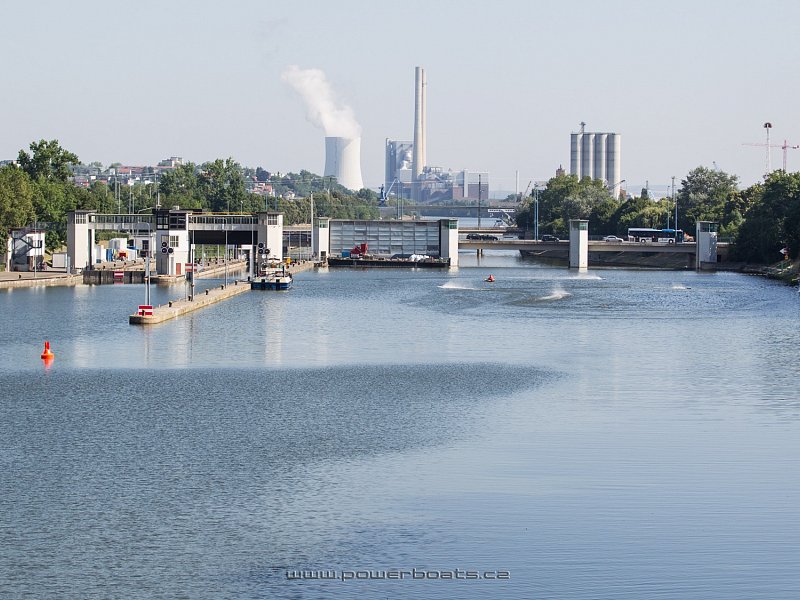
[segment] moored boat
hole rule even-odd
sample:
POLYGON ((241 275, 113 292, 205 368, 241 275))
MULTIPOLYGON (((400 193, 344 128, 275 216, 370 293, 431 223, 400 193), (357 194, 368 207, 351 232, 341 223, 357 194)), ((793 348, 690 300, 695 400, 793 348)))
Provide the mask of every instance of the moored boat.
POLYGON ((293 280, 292 275, 284 269, 277 270, 260 269, 258 277, 251 281, 251 290, 287 290, 291 288, 293 280))

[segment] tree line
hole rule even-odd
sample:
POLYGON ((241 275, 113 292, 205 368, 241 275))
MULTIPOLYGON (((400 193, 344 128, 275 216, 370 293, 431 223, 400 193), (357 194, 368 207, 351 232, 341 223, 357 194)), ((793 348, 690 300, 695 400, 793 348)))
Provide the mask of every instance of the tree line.
MULTIPOLYGON (((738 176, 698 166, 686 175, 676 192, 678 228, 693 236, 697 220, 719 222, 719 237, 732 243, 731 255, 734 260, 757 263, 772 263, 780 259, 782 249, 787 248, 790 257, 796 259, 800 251, 800 173, 787 173, 781 170, 772 173, 763 181, 740 191, 738 176)), ((539 232, 567 236, 570 219, 589 219, 589 235, 615 235, 625 238, 630 227, 675 228, 675 204, 671 198, 652 199, 644 189, 639 197, 615 198, 600 180, 588 178, 579 179, 576 175, 559 175, 549 180, 544 190, 538 192, 539 232)), ((529 231, 533 229, 535 197, 526 197, 517 213, 517 226, 529 231)))
POLYGON ((274 210, 284 213, 284 224, 308 223, 311 215, 311 194, 314 193, 314 215, 334 218, 355 219, 375 219, 379 215, 377 193, 364 188, 355 194, 329 178, 324 178, 307 171, 277 176, 260 169, 244 168, 232 159, 219 159, 199 165, 186 163, 160 175, 157 184, 113 187, 103 181, 92 182, 88 187, 76 187, 70 179, 72 172, 71 166, 80 164, 78 156, 62 148, 57 140, 41 140, 30 144, 29 151, 20 150, 16 165, 11 164, 0 167, 0 238, 5 239, 11 229, 47 223, 46 247, 51 251, 59 248, 66 243, 66 220, 68 212, 83 209, 106 213, 146 212, 159 202, 162 207, 179 206, 183 208, 215 212, 254 212, 262 210, 274 210), (259 180, 272 185, 274 196, 268 197, 248 192, 245 178, 251 174, 259 180))
MULTIPOLYGON (((10 229, 46 222, 48 251, 61 247, 65 242, 67 212, 79 209, 94 210, 101 213, 144 212, 157 204, 215 212, 252 212, 269 209, 283 213, 285 224, 305 223, 310 219, 312 193, 315 215, 349 219, 375 219, 379 215, 377 194, 367 188, 354 193, 330 179, 305 171, 277 176, 262 169, 244 168, 229 157, 197 165, 190 162, 163 173, 155 185, 122 186, 122 190, 112 190, 106 182, 97 181, 85 188, 71 183, 72 165, 80 164, 77 155, 61 147, 57 140, 39 140, 19 152, 17 164, 0 167, 0 235, 4 240, 10 229), (266 197, 248 192, 245 178, 249 176, 272 185, 274 196, 266 197)), ((784 247, 794 260, 800 253, 800 173, 773 172, 763 181, 740 191, 737 176, 699 166, 686 175, 677 191, 678 227, 692 235, 698 220, 719 222, 720 238, 732 241, 732 259, 749 262, 768 263, 777 261, 784 247)), ((549 180, 544 190, 538 191, 539 232, 567 235, 569 219, 589 219, 589 234, 626 236, 628 227, 674 227, 674 205, 671 199, 654 200, 644 189, 639 197, 615 198, 599 180, 562 174, 549 180)), ((519 228, 533 229, 534 197, 524 198, 516 217, 519 228)))

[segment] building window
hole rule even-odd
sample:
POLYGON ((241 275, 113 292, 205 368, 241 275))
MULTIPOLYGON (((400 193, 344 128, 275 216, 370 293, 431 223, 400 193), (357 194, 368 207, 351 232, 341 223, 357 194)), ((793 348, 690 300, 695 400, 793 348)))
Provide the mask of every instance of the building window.
POLYGON ((267 225, 278 225, 278 215, 275 215, 271 214, 267 216, 267 225))
POLYGON ((178 248, 179 246, 179 239, 177 235, 170 235, 169 238, 169 247, 174 248, 178 248))

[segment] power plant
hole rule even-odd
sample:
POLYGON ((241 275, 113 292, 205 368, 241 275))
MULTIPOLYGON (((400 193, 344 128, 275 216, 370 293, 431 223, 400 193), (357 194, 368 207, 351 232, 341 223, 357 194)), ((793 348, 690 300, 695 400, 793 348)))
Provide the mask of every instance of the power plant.
POLYGON ((478 201, 489 199, 489 173, 481 171, 472 172, 464 169, 455 171, 427 164, 426 145, 426 106, 427 102, 425 69, 416 66, 415 74, 414 117, 413 142, 386 139, 384 193, 420 203, 443 202, 468 199, 478 201))
POLYGON ((571 134, 571 150, 570 173, 576 175, 580 178, 588 177, 604 181, 613 194, 621 181, 621 135, 615 133, 585 132, 585 123, 581 122, 581 132, 571 134))
POLYGON ((351 190, 361 190, 364 186, 361 172, 360 153, 361 137, 353 138, 327 136, 325 140, 325 157, 324 176, 336 178, 337 183, 351 190))
POLYGON ((361 129, 350 107, 338 101, 324 73, 318 69, 301 69, 295 65, 291 65, 284 70, 281 77, 287 83, 302 97, 307 107, 309 120, 325 131, 325 156, 324 177, 335 177, 339 184, 351 190, 359 190, 363 188, 360 159, 361 129))

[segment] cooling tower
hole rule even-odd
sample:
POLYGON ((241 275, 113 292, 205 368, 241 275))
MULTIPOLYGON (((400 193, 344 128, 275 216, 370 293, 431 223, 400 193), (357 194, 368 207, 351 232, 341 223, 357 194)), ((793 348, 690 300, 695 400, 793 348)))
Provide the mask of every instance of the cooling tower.
POLYGON ((340 185, 352 190, 362 190, 363 184, 360 162, 360 138, 325 137, 326 155, 324 176, 334 176, 340 185))

